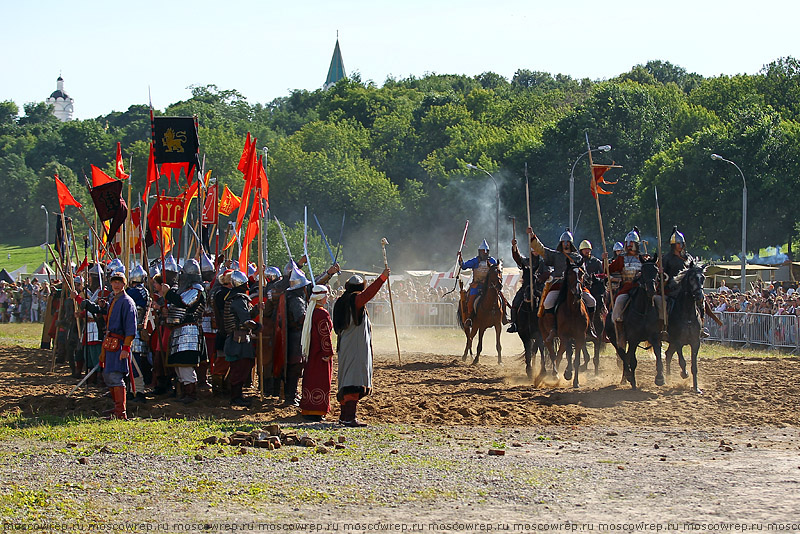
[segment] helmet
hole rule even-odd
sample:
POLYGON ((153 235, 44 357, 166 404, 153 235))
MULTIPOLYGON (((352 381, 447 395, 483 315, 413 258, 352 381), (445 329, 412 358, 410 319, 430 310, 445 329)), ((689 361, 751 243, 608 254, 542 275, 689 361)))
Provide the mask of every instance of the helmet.
POLYGON ((278 267, 270 266, 265 269, 265 276, 268 281, 274 281, 280 279, 282 275, 278 267))
POLYGON ((487 253, 490 249, 488 244, 486 240, 484 239, 481 244, 478 248, 479 252, 481 250, 487 251, 487 253))
POLYGON ((200 255, 200 268, 202 280, 205 282, 209 282, 214 279, 215 273, 214 263, 211 259, 206 253, 202 252, 200 255))
POLYGON ((250 262, 247 267, 247 273, 248 277, 254 277, 257 271, 257 267, 254 263, 250 262))
POLYGON ((166 257, 164 261, 164 280, 168 285, 172 285, 176 281, 179 270, 177 262, 170 252, 166 257))
POLYGON ((579 250, 589 249, 590 250, 592 249, 592 245, 588 240, 584 240, 580 243, 579 248, 579 250))
POLYGON ((231 282, 231 276, 234 271, 229 269, 225 269, 223 265, 222 270, 218 276, 218 281, 221 285, 225 285, 231 282))
POLYGON ((74 283, 77 284, 83 284, 83 280, 81 276, 75 276, 74 279, 74 283))
POLYGON ((293 270, 297 267, 296 263, 292 260, 290 260, 286 265, 284 268, 283 272, 283 276, 290 276, 293 270))
POLYGON ((194 283, 198 283, 202 281, 202 277, 199 262, 193 258, 185 261, 183 266, 181 269, 179 277, 179 286, 186 289, 194 283))
POLYGON ((672 234, 670 238, 670 245, 677 244, 685 245, 685 238, 682 233, 678 231, 677 226, 674 226, 672 234))
POLYGON ((230 268, 233 270, 240 270, 240 265, 238 260, 233 260, 231 263, 230 268))
POLYGON ((569 228, 566 228, 564 232, 561 235, 559 239, 560 242, 568 242, 572 243, 574 240, 573 234, 571 233, 569 228))
POLYGON ((616 242, 613 247, 613 251, 615 252, 624 250, 624 245, 620 242, 616 242))
POLYGON ((118 271, 125 271, 124 265, 119 258, 115 258, 108 264, 107 269, 108 272, 114 273, 118 271))
POLYGON ((626 235, 625 239, 625 243, 634 242, 638 244, 640 241, 639 231, 638 227, 634 226, 632 230, 626 235))
POLYGON ((230 280, 231 284, 235 289, 243 285, 247 285, 248 279, 246 275, 240 271, 234 270, 230 275, 230 280))
POLYGON ((289 290, 299 289, 311 283, 305 276, 302 271, 295 267, 292 272, 289 279, 289 290))
POLYGON ((141 265, 137 263, 130 271, 130 283, 143 283, 147 278, 147 274, 144 269, 141 265))
POLYGON ((361 276, 357 275, 352 275, 348 280, 345 285, 345 291, 363 291, 366 285, 364 280, 361 276))
POLYGON ((89 268, 89 273, 90 275, 99 276, 100 273, 103 269, 102 265, 98 263, 94 263, 90 269, 89 268))

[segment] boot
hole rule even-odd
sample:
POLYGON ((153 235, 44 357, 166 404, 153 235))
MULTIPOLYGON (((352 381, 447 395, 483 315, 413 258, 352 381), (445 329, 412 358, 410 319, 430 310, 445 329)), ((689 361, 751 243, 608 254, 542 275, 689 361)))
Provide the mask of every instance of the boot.
POLYGON ((553 318, 546 321, 550 323, 550 329, 547 336, 544 341, 547 345, 553 342, 556 336, 557 332, 557 328, 556 324, 554 308, 552 309, 545 309, 544 312, 545 316, 549 315, 553 318))
POLYGON ((624 327, 622 322, 618 322, 614 321, 616 336, 617 341, 616 346, 624 351, 626 345, 626 341, 624 333, 624 327))
POLYGON ((342 403, 341 402, 339 423, 345 426, 351 426, 350 424, 355 420, 356 401, 346 401, 342 403))
POLYGON ((183 395, 178 401, 187 404, 191 404, 197 400, 197 383, 188 383, 182 385, 183 395))
POLYGON ((231 405, 234 406, 250 407, 252 402, 251 400, 244 397, 242 392, 243 390, 243 384, 239 384, 230 386, 231 396, 231 405))
POLYGON ((207 389, 211 387, 211 384, 209 383, 207 378, 209 366, 209 361, 200 362, 196 369, 197 379, 197 388, 202 389, 207 389))
POLYGON ((288 407, 299 407, 300 402, 297 396, 297 390, 299 379, 299 377, 293 377, 291 378, 287 378, 286 383, 284 389, 284 401, 283 406, 288 407))
POLYGON ((157 385, 153 391, 153 395, 165 395, 171 391, 171 383, 169 377, 163 376, 159 376, 157 379, 157 385))
POLYGON ((593 318, 594 320, 595 307, 587 308, 587 312, 589 317, 589 322, 587 334, 593 339, 599 339, 594 329, 594 323, 593 318))
POLYGON ((272 392, 271 396, 275 398, 280 399, 281 381, 282 381, 280 377, 274 377, 272 380, 272 392))
POLYGON ((126 388, 123 386, 117 386, 109 388, 111 396, 114 401, 114 411, 106 419, 115 419, 126 420, 128 419, 126 411, 126 388))
POLYGON ((518 332, 517 325, 517 320, 518 312, 513 306, 511 309, 511 323, 508 329, 507 330, 508 333, 514 333, 518 332))
POLYGON ((75 363, 75 367, 74 371, 72 375, 73 378, 79 379, 83 377, 83 368, 84 364, 83 360, 76 360, 75 363))
POLYGON ((660 337, 662 342, 668 342, 669 340, 669 336, 668 334, 666 322, 662 321, 662 329, 660 333, 660 337))
POLYGON ((211 375, 211 384, 212 392, 213 396, 218 397, 223 394, 224 386, 224 377, 217 374, 211 375))
POLYGON ((352 403, 352 420, 345 422, 344 425, 350 427, 364 427, 368 425, 358 420, 356 416, 357 406, 357 401, 347 401, 352 403))

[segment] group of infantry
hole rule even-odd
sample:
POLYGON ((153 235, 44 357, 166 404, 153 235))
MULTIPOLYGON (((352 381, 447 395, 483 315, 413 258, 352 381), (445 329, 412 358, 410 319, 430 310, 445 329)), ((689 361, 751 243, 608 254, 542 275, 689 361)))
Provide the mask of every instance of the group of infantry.
MULTIPOLYGON (((604 261, 608 261, 608 272, 610 287, 614 300, 612 316, 621 345, 624 341, 624 331, 621 327, 629 291, 636 285, 644 262, 653 260, 649 255, 640 251, 641 238, 638 228, 634 227, 626 236, 624 242, 617 242, 613 247, 613 258, 609 259, 607 254, 603 253, 602 260, 592 255, 592 244, 587 240, 583 240, 576 249, 573 235, 569 229, 563 232, 555 249, 545 247, 529 226, 527 232, 529 237, 531 256, 526 258, 520 254, 516 239, 512 240, 512 256, 522 272, 522 286, 518 291, 511 305, 511 321, 510 332, 516 332, 519 310, 523 303, 530 300, 531 271, 548 279, 544 287, 539 314, 543 319, 545 341, 550 343, 556 335, 555 309, 562 280, 568 264, 580 264, 586 277, 594 275, 602 279, 607 277, 604 261)), ((478 256, 466 261, 459 255, 460 267, 473 271, 473 279, 468 292, 467 321, 471 319, 476 298, 483 291, 490 266, 499 264, 497 260, 489 254, 489 247, 485 239, 478 249, 478 256)), ((674 226, 669 242, 671 251, 663 258, 663 270, 666 277, 666 296, 668 300, 676 288, 672 282, 677 274, 686 268, 693 259, 685 248, 685 236, 674 226)), ((593 318, 597 302, 588 289, 588 284, 584 284, 582 299, 589 316, 593 318)), ((666 324, 660 294, 655 294, 654 300, 662 325, 662 337, 667 341, 666 324)), ((588 334, 590 338, 598 338, 590 320, 588 334)), ((506 305, 500 292, 501 308, 505 310, 506 305)))
POLYGON ((331 411, 330 397, 334 355, 338 352, 338 399, 341 405, 339 422, 348 426, 364 426, 356 417, 357 402, 372 391, 372 329, 365 307, 389 277, 388 267, 369 287, 360 276, 352 276, 345 284, 345 293, 335 302, 333 318, 326 309, 330 278, 340 271, 337 263, 312 282, 302 270, 306 257, 290 262, 282 271, 276 267, 265 267, 261 282, 255 264, 240 267, 236 262, 214 262, 204 253, 198 259, 186 259, 180 267, 172 255, 152 261, 148 270, 137 264, 127 272, 120 260, 90 265, 87 279, 75 275, 70 292, 66 284, 56 293, 51 301, 63 303, 49 314, 54 319, 45 325, 45 334, 55 339, 56 360, 69 362, 74 377, 106 385, 115 404, 108 417, 127 419, 127 402, 146 402, 149 397, 168 396, 183 404, 196 402, 199 390, 208 389, 215 397, 227 397, 231 405, 249 407, 253 402, 243 394, 246 387, 260 385, 265 396, 280 398, 283 389, 283 406, 299 407, 304 419, 319 422, 331 411), (252 377, 256 363, 261 362, 257 380, 252 377), (338 351, 334 351, 333 333, 337 336, 338 351))

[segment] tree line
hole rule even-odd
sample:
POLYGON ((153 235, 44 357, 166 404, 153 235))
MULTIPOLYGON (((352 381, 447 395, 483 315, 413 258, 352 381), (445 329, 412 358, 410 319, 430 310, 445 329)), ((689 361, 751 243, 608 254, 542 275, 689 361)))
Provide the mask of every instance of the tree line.
MULTIPOLYGON (((337 240, 343 213, 347 221, 343 235, 345 256, 355 267, 381 267, 379 237, 388 236, 397 266, 443 268, 453 262, 466 218, 471 220, 467 248, 474 248, 484 237, 494 247, 496 197, 499 193, 501 254, 508 262, 509 216, 516 216, 521 234, 526 211, 524 170, 527 163, 533 226, 545 243, 554 245, 569 220, 569 170, 586 148, 586 134, 593 146, 610 144, 612 151, 594 154, 595 162, 622 165, 606 174, 614 194, 600 197, 608 246, 619 240, 636 224, 646 236, 656 236, 654 186, 658 188, 664 235, 676 224, 686 235, 692 253, 724 259, 740 251, 742 179, 735 167, 709 158, 715 152, 738 164, 746 177, 748 194, 748 250, 797 241, 798 217, 794 205, 800 191, 800 63, 789 56, 766 64, 758 74, 703 77, 665 61, 650 61, 608 80, 596 81, 521 69, 509 80, 490 71, 477 76, 430 74, 420 78, 388 79, 380 86, 355 74, 326 91, 295 90, 266 104, 248 102, 237 90, 208 85, 191 87, 191 97, 154 113, 198 116, 201 151, 213 176, 239 194, 244 183, 237 167, 247 131, 269 150, 270 211, 291 226, 302 220, 304 206, 317 215, 332 242, 337 240), (483 171, 467 169, 469 163, 491 172, 494 182, 483 171)), ((130 161, 134 192, 143 191, 150 133, 149 107, 137 104, 95 119, 58 122, 44 102, 24 104, 22 114, 15 102, 0 102, 0 241, 31 245, 43 241, 42 203, 52 212, 58 210, 52 176, 56 171, 80 200, 91 206, 83 177, 92 163, 113 174, 115 142, 121 141, 126 168, 130 161)), ((589 238, 600 251, 599 225, 589 187, 588 163, 584 157, 575 168, 576 239, 589 238)))

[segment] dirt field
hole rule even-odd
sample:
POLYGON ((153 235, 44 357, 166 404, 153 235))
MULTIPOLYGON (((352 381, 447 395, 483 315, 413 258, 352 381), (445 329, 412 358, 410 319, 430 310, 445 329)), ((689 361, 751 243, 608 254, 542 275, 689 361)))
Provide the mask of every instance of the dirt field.
MULTIPOLYGON (((360 415, 373 426, 366 429, 341 429, 331 423, 305 425, 295 411, 266 400, 249 410, 231 407, 207 394, 189 407, 159 398, 131 410, 133 416, 158 420, 212 418, 257 426, 273 420, 319 437, 346 435, 347 455, 300 455, 298 463, 290 462, 291 450, 282 456, 259 453, 253 457, 233 456, 223 451, 203 452, 202 464, 180 455, 130 453, 90 455, 90 466, 77 465, 77 453, 60 443, 14 437, 0 441, 0 517, 20 517, 12 497, 45 485, 57 496, 93 512, 86 517, 103 517, 104 510, 115 510, 108 520, 183 521, 213 528, 236 522, 245 530, 250 521, 304 528, 319 521, 324 532, 348 525, 352 531, 379 530, 378 525, 404 525, 427 531, 461 531, 469 528, 535 530, 554 530, 568 520, 626 532, 650 530, 639 522, 650 522, 665 530, 724 530, 769 524, 782 531, 800 530, 800 484, 800 360, 794 356, 762 354, 708 346, 700 354, 700 396, 691 391, 691 379, 680 380, 676 361, 664 387, 655 387, 653 356, 642 352, 638 372, 640 390, 619 385, 620 370, 610 353, 602 357, 600 374, 584 373, 577 391, 562 377, 535 388, 525 376, 518 338, 503 334, 504 365, 498 365, 492 339, 479 366, 461 362, 462 339, 450 331, 403 332, 401 336, 402 363, 398 364, 392 332, 381 331, 376 336, 375 392, 362 403, 360 415), (113 472, 137 491, 109 491, 102 472, 113 472), (486 456, 489 448, 501 448, 505 456, 486 456)), ((0 414, 15 413, 24 418, 46 416, 94 416, 110 406, 99 389, 82 390, 70 399, 64 397, 74 384, 63 365, 49 375, 49 359, 39 350, 0 346, 0 414)), ((51 511, 41 517, 60 518, 60 511, 51 511)))

